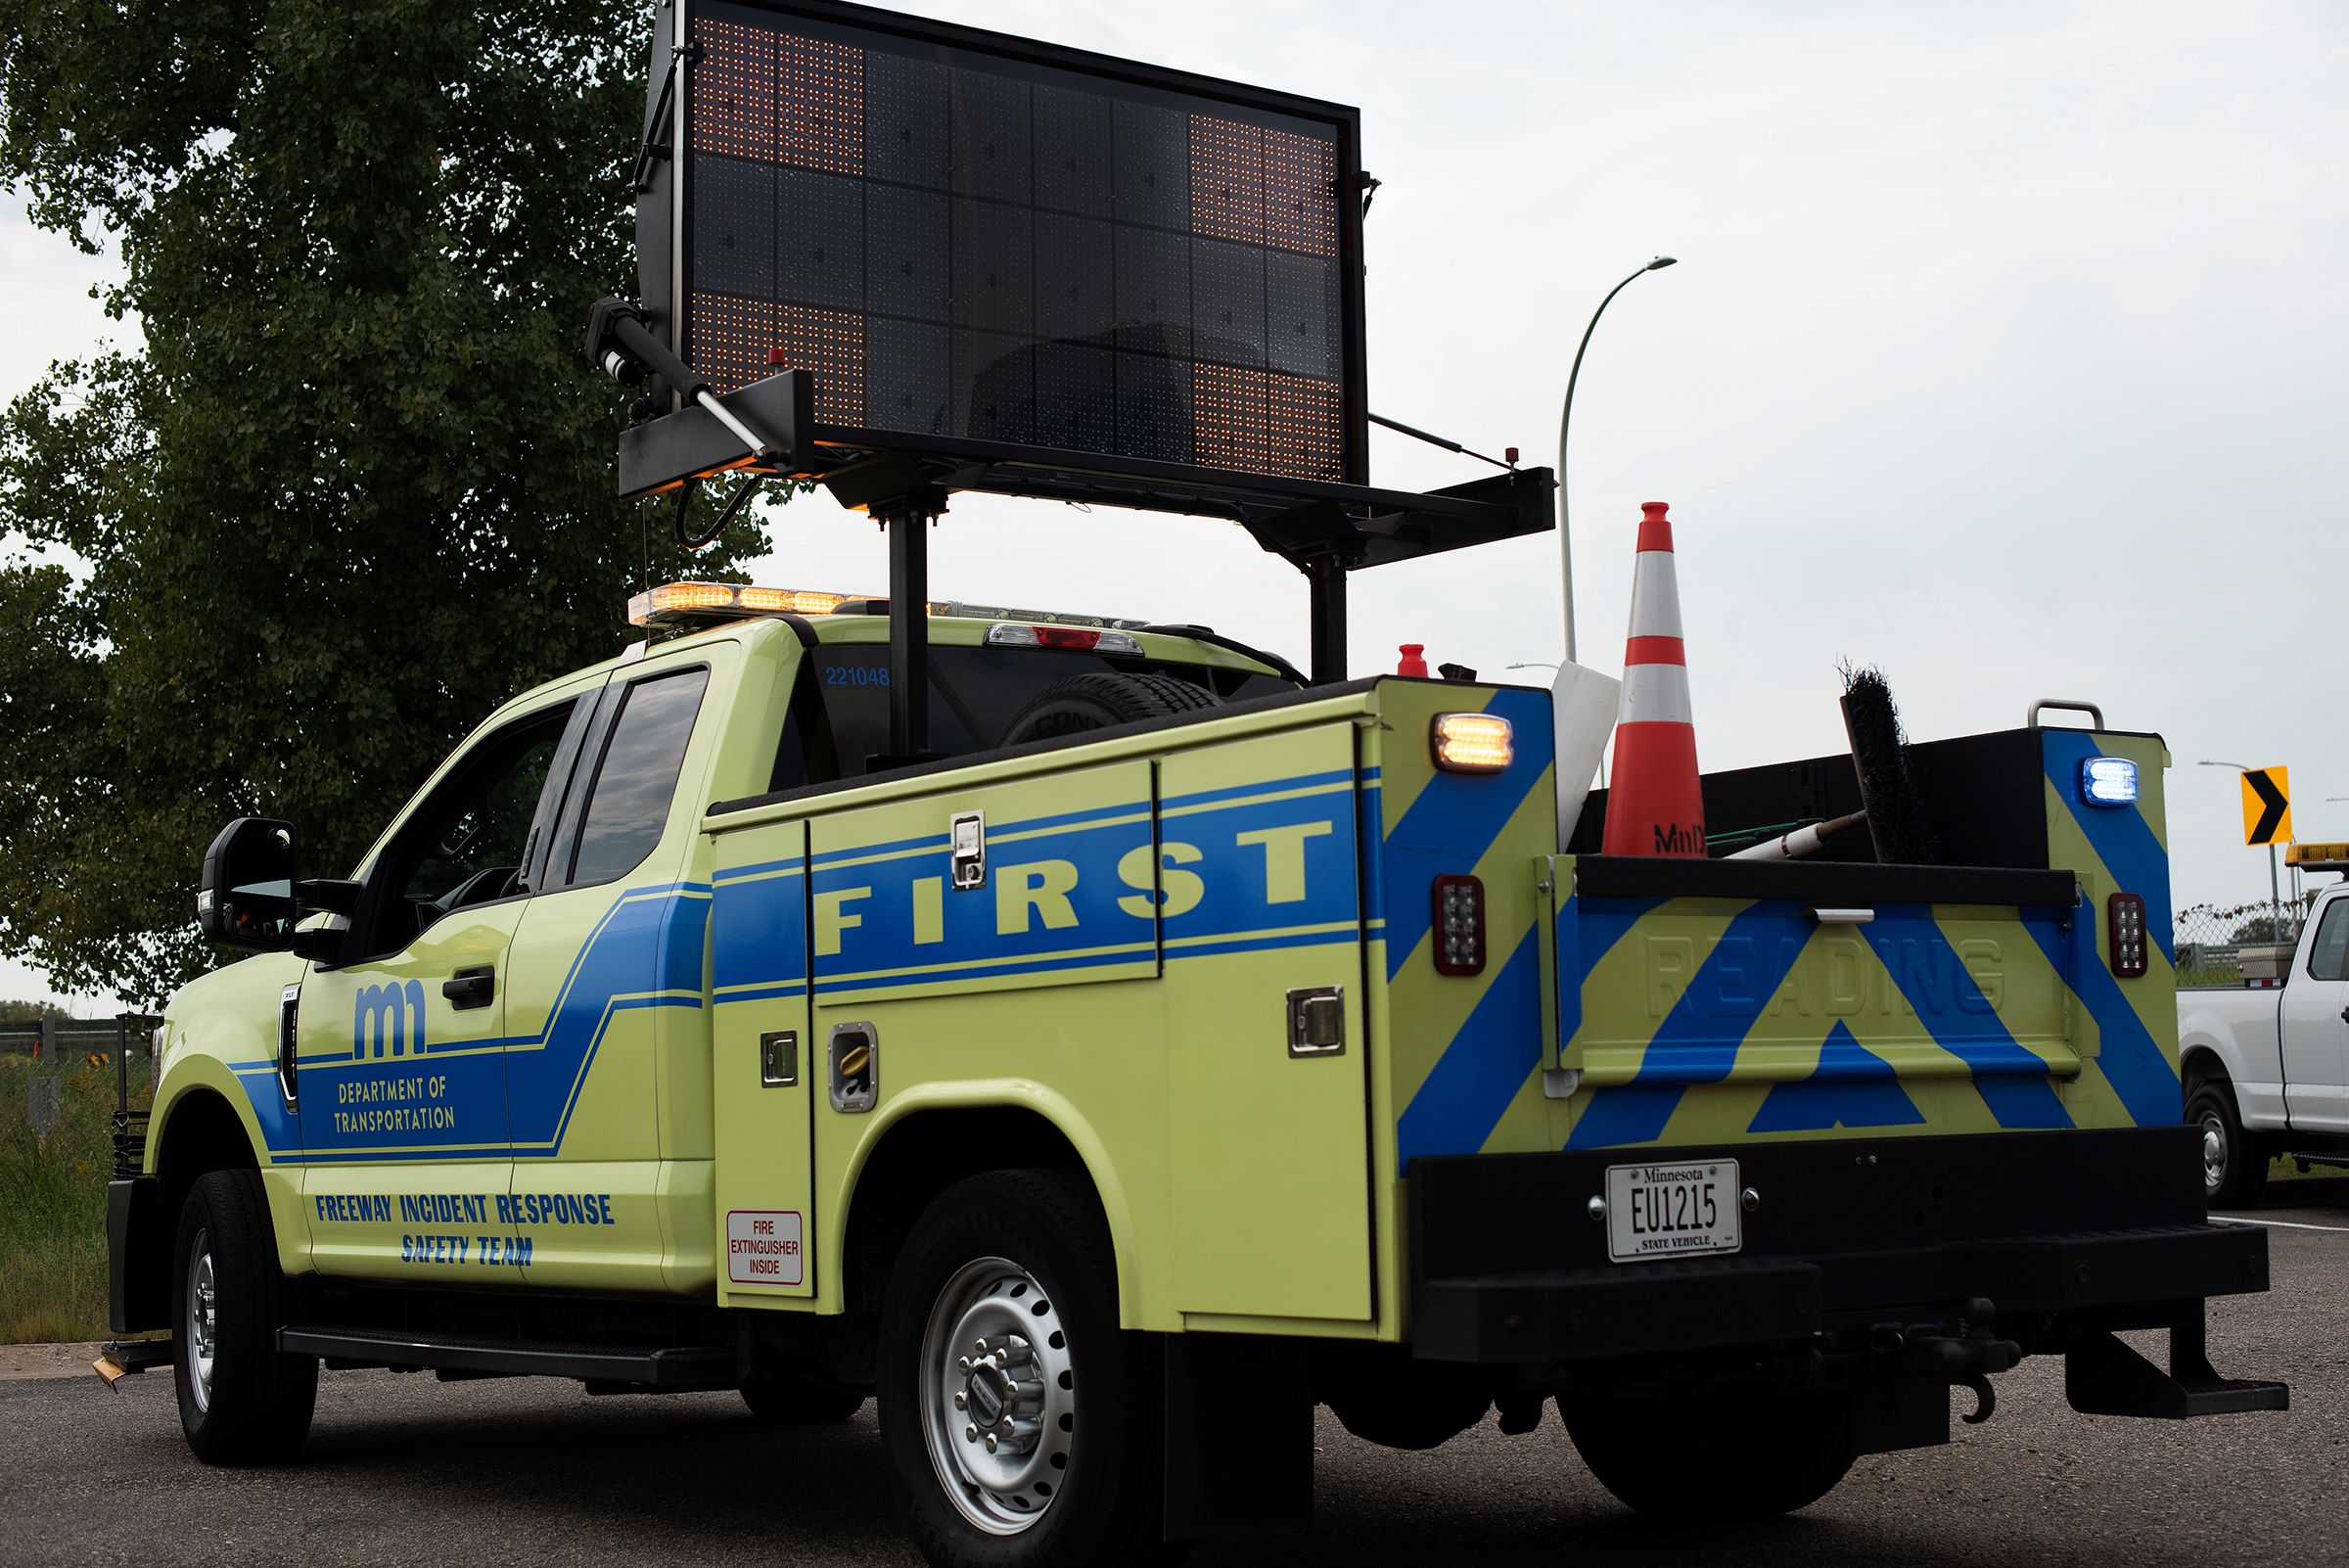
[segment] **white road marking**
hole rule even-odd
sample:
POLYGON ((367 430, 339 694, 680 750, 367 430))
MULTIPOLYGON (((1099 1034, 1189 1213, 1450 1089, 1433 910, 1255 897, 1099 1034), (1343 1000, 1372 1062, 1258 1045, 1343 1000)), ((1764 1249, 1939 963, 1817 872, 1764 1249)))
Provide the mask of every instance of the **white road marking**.
POLYGON ((2327 1225, 2260 1218, 2214 1215, 2208 1216, 2211 1221, 2224 1223, 2251 1224, 2349 1234, 2349 1226, 2327 1225))

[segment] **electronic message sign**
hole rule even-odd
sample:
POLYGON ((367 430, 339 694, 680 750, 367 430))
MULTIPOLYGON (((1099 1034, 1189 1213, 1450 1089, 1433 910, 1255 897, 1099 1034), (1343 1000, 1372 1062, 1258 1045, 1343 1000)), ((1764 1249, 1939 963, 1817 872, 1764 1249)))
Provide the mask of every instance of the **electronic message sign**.
POLYGON ((1366 482, 1357 118, 1353 110, 856 7, 681 0, 663 11, 647 139, 666 145, 668 164, 640 185, 641 280, 651 321, 695 371, 727 392, 789 368, 811 373, 816 439, 829 446, 963 455, 1149 478, 1209 477, 1275 492, 1366 482))

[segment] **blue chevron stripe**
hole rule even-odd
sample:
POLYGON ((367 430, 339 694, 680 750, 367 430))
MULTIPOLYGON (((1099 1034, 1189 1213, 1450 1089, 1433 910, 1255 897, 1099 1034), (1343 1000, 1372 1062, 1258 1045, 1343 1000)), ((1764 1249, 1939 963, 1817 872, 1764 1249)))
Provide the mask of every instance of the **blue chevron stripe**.
POLYGON ((1398 1121, 1398 1157, 1407 1176, 1409 1161, 1416 1155, 1474 1153, 1483 1146, 1543 1056, 1538 926, 1526 933, 1398 1121))
POLYGON ((2182 1082, 2099 954, 2094 921, 2084 918, 2074 920, 2068 936, 2050 921, 2025 921, 2032 938, 2097 1025, 2098 1046, 2095 1061, 2136 1126, 2158 1126, 2176 1122, 2181 1116, 2182 1082))
POLYGON ((2043 730, 2044 770, 2070 819, 2079 827, 2096 853, 2123 890, 2140 895, 2144 900, 2147 933, 2168 962, 2175 963, 2175 942, 2168 857, 2152 827, 2137 805, 2121 807, 2088 807, 2079 799, 2079 770, 2083 761, 2101 754, 2092 733, 2074 730, 2043 730))

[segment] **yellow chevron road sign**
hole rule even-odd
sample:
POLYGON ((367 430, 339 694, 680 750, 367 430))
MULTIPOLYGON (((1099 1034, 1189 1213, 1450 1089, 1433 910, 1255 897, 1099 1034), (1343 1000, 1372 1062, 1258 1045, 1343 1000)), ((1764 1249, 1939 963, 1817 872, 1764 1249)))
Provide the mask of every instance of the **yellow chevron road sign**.
POLYGON ((2288 785, 2288 769, 2282 765, 2269 768, 2245 770, 2240 778, 2245 844, 2252 847, 2289 841, 2293 837, 2288 785))

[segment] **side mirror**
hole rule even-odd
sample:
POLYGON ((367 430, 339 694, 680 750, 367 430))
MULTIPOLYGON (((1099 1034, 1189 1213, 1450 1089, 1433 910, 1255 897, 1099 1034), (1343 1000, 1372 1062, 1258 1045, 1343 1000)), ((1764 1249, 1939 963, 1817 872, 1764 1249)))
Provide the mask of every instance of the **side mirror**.
POLYGON ((263 951, 291 950, 297 919, 295 848, 291 824, 273 819, 242 816, 228 824, 207 849, 197 899, 198 924, 205 938, 215 945, 263 951))

